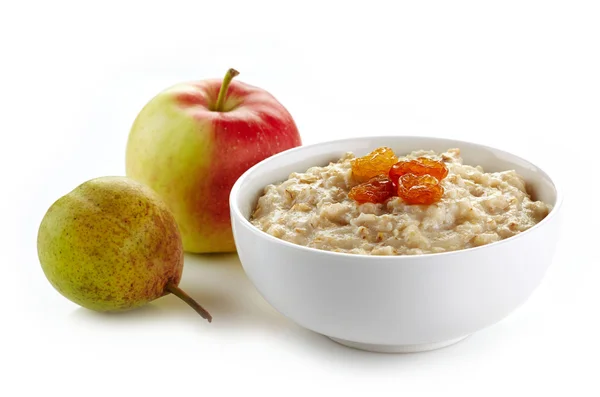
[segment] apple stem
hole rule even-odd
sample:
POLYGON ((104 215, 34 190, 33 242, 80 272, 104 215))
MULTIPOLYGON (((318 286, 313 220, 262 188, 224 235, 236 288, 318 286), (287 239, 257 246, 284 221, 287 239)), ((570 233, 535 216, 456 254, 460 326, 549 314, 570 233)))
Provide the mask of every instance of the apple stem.
POLYGON ((214 111, 221 112, 223 111, 223 107, 229 86, 232 80, 235 76, 240 75, 238 71, 230 67, 226 73, 223 80, 218 96, 214 111))
POLYGON ((195 310, 201 316, 209 322, 212 322, 212 317, 205 309, 186 293, 176 285, 170 281, 166 286, 166 290, 173 294, 182 300, 195 310))

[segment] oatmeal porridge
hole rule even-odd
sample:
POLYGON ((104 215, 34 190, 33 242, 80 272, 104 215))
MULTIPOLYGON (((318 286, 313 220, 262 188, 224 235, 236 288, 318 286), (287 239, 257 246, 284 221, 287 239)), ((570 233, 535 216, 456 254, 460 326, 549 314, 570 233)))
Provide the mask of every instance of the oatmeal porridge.
MULTIPOLYGON (((434 160, 445 167, 445 173, 437 179, 429 175, 424 175, 439 185, 436 195, 428 204, 412 204, 410 198, 393 193, 380 202, 361 201, 351 198, 366 181, 353 174, 353 165, 358 159, 351 153, 347 153, 338 161, 322 167, 313 167, 302 173, 292 173, 286 181, 266 187, 251 217, 251 222, 260 229, 278 238, 297 244, 323 250, 356 254, 381 255, 409 255, 446 252, 484 245, 511 237, 534 226, 550 212, 551 206, 540 201, 533 201, 527 192, 524 179, 513 170, 487 173, 479 166, 464 165, 458 149, 451 149, 443 153, 428 151, 416 151, 388 162, 387 170, 394 161, 404 164, 419 159, 434 160)), ((386 185, 395 190, 403 180, 401 176, 393 182, 387 180, 386 185)), ((374 179, 375 186, 385 185, 374 179)), ((387 174, 376 178, 387 178, 387 174)))

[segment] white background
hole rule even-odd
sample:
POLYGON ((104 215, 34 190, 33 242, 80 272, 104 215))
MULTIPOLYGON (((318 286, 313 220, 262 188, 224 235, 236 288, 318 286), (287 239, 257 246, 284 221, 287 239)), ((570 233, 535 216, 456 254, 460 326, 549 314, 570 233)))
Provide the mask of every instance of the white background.
POLYGON ((542 1, 346 2, 178 1, 96 2, 55 0, 2 2, 0 6, 0 150, 2 306, 0 334, 2 395, 120 396, 163 395, 377 395, 543 395, 551 392, 573 396, 599 395, 598 373, 600 296, 598 245, 600 159, 597 142, 600 131, 600 11, 595 1, 542 1), (554 262, 542 284, 527 303, 504 320, 458 344, 435 352, 407 355, 383 355, 351 350, 296 326, 265 303, 246 278, 235 255, 187 256, 182 286, 212 312, 216 320, 210 325, 171 295, 139 310, 119 315, 102 315, 77 307, 54 291, 41 271, 36 252, 37 226, 52 202, 86 180, 103 175, 124 175, 124 151, 129 127, 140 108, 159 90, 181 81, 221 76, 229 66, 242 71, 238 79, 270 90, 293 114, 305 143, 370 134, 434 135, 479 142, 511 151, 533 161, 555 176, 566 193, 564 232, 554 262))

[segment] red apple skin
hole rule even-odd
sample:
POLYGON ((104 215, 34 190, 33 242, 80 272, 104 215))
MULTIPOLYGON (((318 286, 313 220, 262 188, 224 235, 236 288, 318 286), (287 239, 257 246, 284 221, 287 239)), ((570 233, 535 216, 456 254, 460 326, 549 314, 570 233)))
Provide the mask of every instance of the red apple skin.
POLYGON ((150 186, 162 197, 173 212, 182 233, 184 249, 189 252, 227 252, 235 250, 230 221, 229 202, 229 193, 236 180, 249 168, 260 161, 282 151, 301 145, 301 139, 296 125, 289 112, 270 94, 264 90, 235 80, 230 83, 222 111, 214 111, 222 81, 218 78, 195 82, 179 84, 160 93, 147 104, 137 117, 130 133, 127 148, 126 167, 128 176, 150 186))

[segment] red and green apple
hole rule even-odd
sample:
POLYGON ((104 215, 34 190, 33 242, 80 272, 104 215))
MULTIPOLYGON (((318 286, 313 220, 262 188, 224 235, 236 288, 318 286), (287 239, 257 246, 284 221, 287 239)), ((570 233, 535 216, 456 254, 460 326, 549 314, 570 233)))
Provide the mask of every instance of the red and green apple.
POLYGON ((264 90, 233 79, 238 72, 230 68, 223 79, 212 79, 178 84, 160 93, 147 103, 135 120, 128 139, 126 157, 126 175, 145 184, 157 192, 172 210, 182 235, 184 249, 189 252, 226 252, 235 250, 230 221, 228 196, 235 181, 250 167, 262 160, 284 150, 301 145, 301 139, 292 116, 271 94, 264 90))

